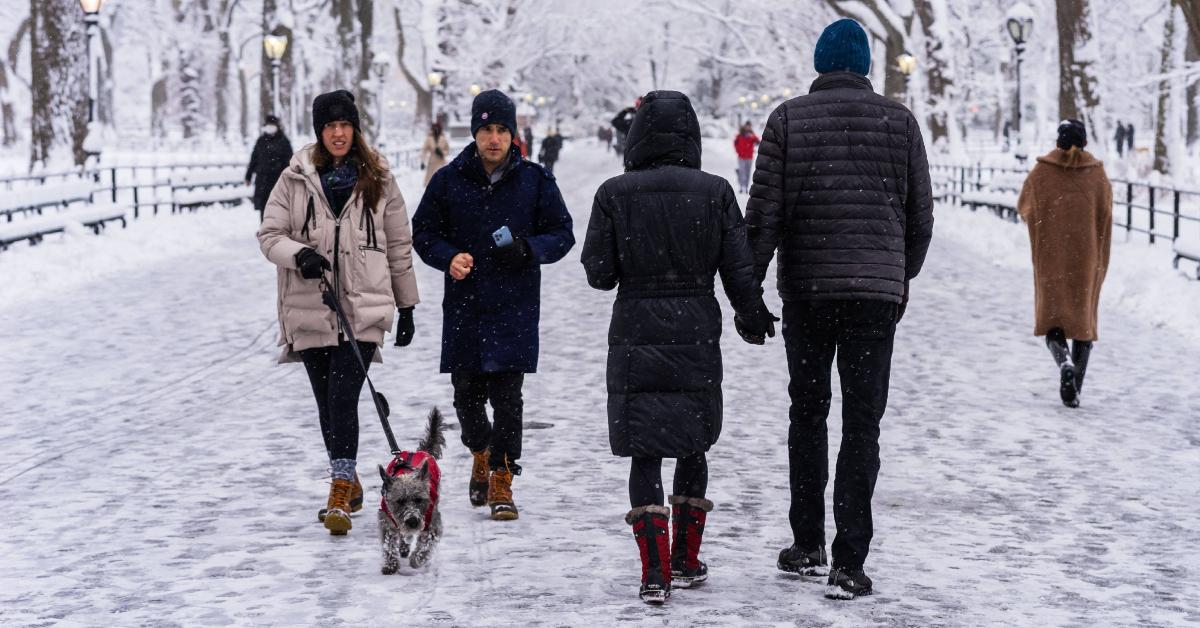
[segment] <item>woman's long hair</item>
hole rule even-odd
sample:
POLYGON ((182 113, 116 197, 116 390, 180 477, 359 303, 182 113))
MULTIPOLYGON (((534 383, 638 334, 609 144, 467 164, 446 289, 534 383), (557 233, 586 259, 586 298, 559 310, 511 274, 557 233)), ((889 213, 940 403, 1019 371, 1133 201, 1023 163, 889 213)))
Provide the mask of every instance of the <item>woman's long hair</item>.
MULTIPOLYGON (((359 194, 365 208, 369 208, 372 213, 377 213, 377 205, 383 193, 383 188, 388 172, 381 157, 367 142, 361 133, 356 129, 353 134, 351 150, 346 159, 355 158, 358 164, 357 183, 354 191, 359 194)), ((312 156, 313 165, 319 171, 334 165, 334 158, 324 145, 323 141, 319 137, 312 156)))

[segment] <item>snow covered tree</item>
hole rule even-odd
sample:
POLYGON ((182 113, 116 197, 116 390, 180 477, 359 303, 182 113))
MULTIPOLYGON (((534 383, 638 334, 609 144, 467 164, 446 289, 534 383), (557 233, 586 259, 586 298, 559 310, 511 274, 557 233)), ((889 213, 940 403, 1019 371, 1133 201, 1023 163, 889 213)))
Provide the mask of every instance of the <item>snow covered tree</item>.
POLYGON ((88 111, 88 78, 86 33, 80 6, 76 0, 30 0, 31 30, 30 28, 32 88, 31 165, 45 165, 69 160, 76 164, 83 164, 85 157, 83 143, 87 133, 88 111))
POLYGON ((1098 140, 1097 146, 1104 147, 1108 134, 1096 113, 1101 103, 1096 74, 1099 57, 1099 42, 1094 40, 1091 0, 1056 0, 1056 8, 1059 50, 1059 118, 1064 119, 1078 119, 1084 122, 1093 138, 1098 140))

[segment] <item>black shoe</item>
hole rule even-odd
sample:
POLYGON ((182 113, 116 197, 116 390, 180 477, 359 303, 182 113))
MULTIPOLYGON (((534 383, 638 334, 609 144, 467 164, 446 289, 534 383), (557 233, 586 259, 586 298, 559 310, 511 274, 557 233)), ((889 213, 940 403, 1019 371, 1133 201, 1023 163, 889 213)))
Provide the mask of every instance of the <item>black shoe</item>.
POLYGON ((872 582, 861 568, 853 569, 841 567, 832 569, 830 573, 824 596, 830 599, 852 600, 856 597, 872 594, 872 582))
POLYGON ((681 567, 677 569, 673 566, 672 571, 672 586, 678 588, 689 588, 700 585, 707 580, 708 572, 706 564, 702 561, 699 561, 699 567, 695 569, 689 569, 685 567, 681 567))
POLYGON ((639 595, 641 600, 647 604, 656 605, 664 604, 670 596, 671 592, 671 588, 669 584, 667 585, 648 583, 641 584, 639 595))
POLYGON ((1062 365, 1060 369, 1060 396, 1063 403, 1066 407, 1074 408, 1079 406, 1077 383, 1075 369, 1071 363, 1067 362, 1062 365))
POLYGON ((827 553, 824 546, 806 551, 794 545, 780 552, 777 564, 778 569, 785 572, 811 576, 823 576, 829 574, 827 553))

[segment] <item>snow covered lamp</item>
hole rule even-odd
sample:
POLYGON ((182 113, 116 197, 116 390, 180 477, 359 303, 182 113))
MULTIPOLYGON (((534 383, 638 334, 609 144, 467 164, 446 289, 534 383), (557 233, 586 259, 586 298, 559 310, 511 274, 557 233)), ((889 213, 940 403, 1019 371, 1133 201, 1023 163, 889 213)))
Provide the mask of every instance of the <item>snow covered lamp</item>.
POLYGON ((791 98, 793 94, 793 90, 790 88, 786 88, 782 90, 782 97, 786 99, 790 99, 791 98))
POLYGON ((472 84, 468 89, 469 94, 473 97, 478 96, 482 91, 481 87, 477 84, 472 84))
POLYGON ((87 133, 83 143, 84 152, 90 156, 95 156, 98 165, 101 137, 97 115, 97 107, 99 88, 98 47, 96 41, 98 37, 99 23, 99 13, 105 0, 80 0, 80 4, 83 11, 87 37, 87 52, 89 83, 89 98, 87 133))
POLYGON ((897 66, 899 70, 905 77, 907 105, 912 109, 913 103, 911 91, 911 78, 914 71, 916 70, 917 62, 916 58, 907 51, 896 57, 897 66))
POLYGON ((264 50, 271 63, 272 73, 272 98, 273 114, 278 116, 281 110, 280 102, 279 75, 280 64, 288 45, 288 38, 284 35, 278 35, 266 34, 263 39, 264 50))
POLYGON ((542 96, 540 96, 536 98, 536 106, 541 107, 545 106, 546 102, 546 97, 542 96))
POLYGON ((1035 14, 1028 4, 1024 2, 1018 2, 1009 9, 1006 15, 1006 28, 1015 45, 1016 103, 1013 128, 1017 138, 1017 158, 1023 160, 1024 156, 1021 128, 1021 68, 1025 46, 1032 33, 1035 14))

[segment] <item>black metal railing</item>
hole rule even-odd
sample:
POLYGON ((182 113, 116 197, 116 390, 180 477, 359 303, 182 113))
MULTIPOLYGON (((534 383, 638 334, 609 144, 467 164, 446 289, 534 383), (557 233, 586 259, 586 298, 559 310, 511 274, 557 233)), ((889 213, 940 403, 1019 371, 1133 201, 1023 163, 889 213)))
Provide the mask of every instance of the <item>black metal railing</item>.
MULTIPOLYGON (((1114 206, 1113 216, 1114 226, 1127 232, 1145 234, 1151 244, 1163 239, 1173 242, 1183 237, 1190 242, 1200 242, 1200 191, 1118 178, 1112 179, 1114 206)), ((1007 174, 1025 176, 1029 170, 1019 168, 990 166, 978 163, 973 165, 931 164, 931 172, 935 192, 942 197, 960 203, 963 193, 990 189, 991 183, 1000 175, 1007 174)))

